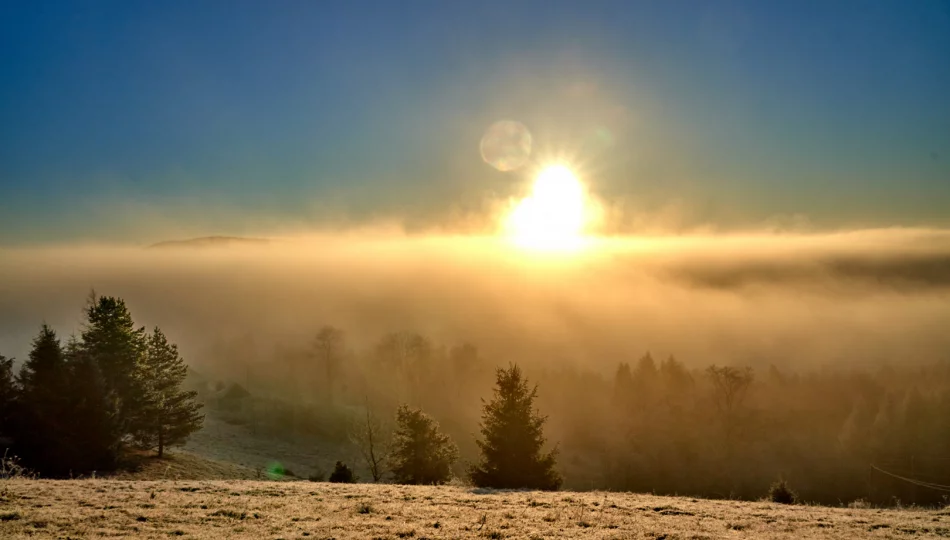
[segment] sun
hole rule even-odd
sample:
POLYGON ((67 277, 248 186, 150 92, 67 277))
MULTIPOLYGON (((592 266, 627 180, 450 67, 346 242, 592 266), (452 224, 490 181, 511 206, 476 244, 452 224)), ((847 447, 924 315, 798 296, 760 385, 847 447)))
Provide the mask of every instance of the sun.
POLYGON ((542 169, 536 178, 531 193, 516 205, 507 220, 507 229, 515 243, 526 248, 548 251, 563 251, 576 249, 582 242, 582 235, 586 219, 586 196, 584 186, 570 169, 562 165, 553 165, 542 169))

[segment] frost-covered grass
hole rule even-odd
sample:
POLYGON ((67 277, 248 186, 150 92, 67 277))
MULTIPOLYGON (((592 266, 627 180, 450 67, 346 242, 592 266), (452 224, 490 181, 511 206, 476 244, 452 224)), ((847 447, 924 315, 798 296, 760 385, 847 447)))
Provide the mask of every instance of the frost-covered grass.
POLYGON ((950 512, 939 510, 889 510, 786 506, 762 502, 716 501, 645 495, 595 492, 496 492, 460 487, 426 487, 358 484, 350 485, 303 482, 238 481, 10 480, 0 482, 0 538, 135 537, 376 539, 471 538, 686 538, 897 538, 950 536, 950 512))

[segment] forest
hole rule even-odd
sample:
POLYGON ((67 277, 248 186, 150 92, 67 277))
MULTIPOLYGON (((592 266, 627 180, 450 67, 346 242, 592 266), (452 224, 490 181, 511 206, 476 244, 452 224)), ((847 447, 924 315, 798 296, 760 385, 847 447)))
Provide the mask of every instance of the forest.
MULTIPOLYGON (((878 367, 800 370, 714 365, 693 369, 671 356, 657 361, 648 351, 638 358, 619 360, 607 374, 567 364, 524 362, 525 375, 537 389, 536 407, 547 420, 545 432, 549 448, 556 448, 565 489, 647 492, 718 498, 759 499, 775 481, 785 480, 803 501, 837 505, 858 501, 883 505, 925 505, 943 502, 950 479, 950 460, 944 451, 950 444, 950 365, 938 362, 910 367, 883 364, 878 367)), ((228 414, 258 415, 256 429, 287 438, 310 436, 347 440, 348 414, 369 408, 374 419, 388 419, 400 404, 408 403, 430 413, 458 444, 462 463, 473 461, 479 452, 475 442, 483 400, 490 395, 496 367, 506 362, 484 358, 475 345, 466 343, 446 346, 413 332, 390 333, 364 349, 347 346, 345 331, 327 325, 296 348, 282 347, 265 361, 247 363, 231 385, 257 396, 283 396, 269 406, 238 405, 231 399, 210 402, 228 414)))
POLYGON ((201 404, 196 401, 197 392, 181 389, 188 370, 175 345, 156 327, 150 333, 143 327, 136 328, 123 299, 91 293, 84 311, 85 322, 80 336, 73 336, 64 345, 50 325, 43 324, 33 341, 28 358, 15 373, 12 359, 0 356, 0 441, 4 459, 45 476, 68 477, 113 470, 123 465, 127 449, 156 450, 160 458, 167 447, 181 444, 202 425, 201 404))

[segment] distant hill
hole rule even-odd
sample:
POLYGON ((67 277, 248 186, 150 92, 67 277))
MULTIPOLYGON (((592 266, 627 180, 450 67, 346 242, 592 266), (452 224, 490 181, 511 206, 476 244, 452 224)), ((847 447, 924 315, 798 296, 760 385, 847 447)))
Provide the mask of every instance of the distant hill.
POLYGON ((269 244, 270 240, 266 239, 222 236, 209 236, 190 239, 166 241, 159 242, 148 246, 148 249, 191 248, 225 247, 240 246, 260 246, 269 244))

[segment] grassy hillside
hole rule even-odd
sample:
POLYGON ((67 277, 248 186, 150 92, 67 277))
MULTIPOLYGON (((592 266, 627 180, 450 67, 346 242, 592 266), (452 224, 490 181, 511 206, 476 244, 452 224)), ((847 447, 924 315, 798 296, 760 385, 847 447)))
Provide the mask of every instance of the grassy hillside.
POLYGON ((0 538, 46 538, 131 536, 146 538, 317 538, 321 539, 524 538, 639 538, 650 539, 773 538, 914 538, 950 536, 950 512, 942 510, 891 510, 785 506, 768 503, 721 501, 596 492, 495 492, 459 487, 425 487, 357 484, 349 485, 303 482, 219 481, 14 480, 0 482, 0 538))
POLYGON ((133 463, 128 469, 107 475, 110 479, 133 480, 226 480, 261 479, 258 470, 232 463, 210 459, 187 451, 177 450, 173 453, 166 454, 164 458, 160 459, 151 454, 138 456, 133 456, 128 459, 133 463))
MULTIPOLYGON (((252 471, 265 470, 277 463, 303 478, 320 471, 331 471, 336 460, 344 459, 359 469, 360 464, 353 449, 341 444, 301 437, 297 438, 282 438, 266 433, 255 432, 244 425, 235 425, 222 420, 216 411, 208 410, 203 430, 194 434, 183 448, 184 452, 214 461, 231 464, 252 471)), ((246 476, 234 476, 239 480, 246 476)))

